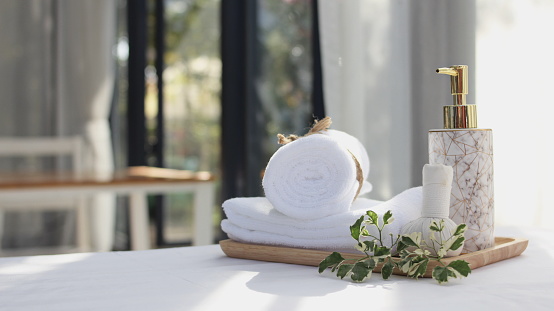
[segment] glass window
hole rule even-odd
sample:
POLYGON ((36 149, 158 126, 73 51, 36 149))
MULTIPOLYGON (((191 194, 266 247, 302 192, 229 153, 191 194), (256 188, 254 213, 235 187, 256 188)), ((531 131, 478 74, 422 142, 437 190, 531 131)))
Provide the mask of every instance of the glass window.
POLYGON ((260 42, 260 78, 257 84, 257 89, 262 105, 263 114, 266 120, 265 137, 262 138, 264 158, 263 168, 278 147, 276 134, 304 134, 309 125, 312 112, 311 104, 312 84, 312 3, 308 0, 286 0, 280 1, 258 0, 258 35, 260 42))
MULTIPOLYGON (((164 163, 166 167, 171 168, 198 171, 209 171, 215 173, 219 170, 220 140, 220 119, 221 107, 220 100, 221 78, 219 4, 219 0, 165 0, 165 67, 163 75, 164 89, 164 163)), ((178 194, 167 196, 164 215, 164 240, 169 243, 190 240, 192 233, 193 223, 192 206, 193 194, 178 194)), ((157 92, 155 79, 147 80, 146 112, 148 121, 156 117, 157 95, 151 96, 153 90, 157 92)), ((213 222, 219 227, 219 221, 213 222)))

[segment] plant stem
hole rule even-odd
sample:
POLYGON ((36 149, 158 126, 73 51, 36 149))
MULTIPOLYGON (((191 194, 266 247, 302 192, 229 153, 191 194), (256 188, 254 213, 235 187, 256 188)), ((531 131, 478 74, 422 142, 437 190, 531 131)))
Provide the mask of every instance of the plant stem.
POLYGON ((377 227, 379 234, 379 242, 381 246, 384 246, 382 240, 382 228, 377 227))

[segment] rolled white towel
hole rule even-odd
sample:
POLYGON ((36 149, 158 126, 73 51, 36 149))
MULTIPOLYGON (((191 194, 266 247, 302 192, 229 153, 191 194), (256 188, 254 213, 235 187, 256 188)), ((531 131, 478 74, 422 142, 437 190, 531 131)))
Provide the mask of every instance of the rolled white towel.
POLYGON ((366 149, 362 143, 355 137, 345 132, 329 129, 329 130, 320 132, 321 134, 329 136, 338 141, 353 154, 358 161, 360 165, 362 170, 363 180, 364 180, 360 194, 366 194, 372 191, 372 187, 371 183, 367 180, 370 170, 370 161, 369 156, 366 149))
MULTIPOLYGON (((422 203, 422 191, 420 186, 406 190, 390 200, 382 202, 361 198, 356 199, 350 210, 334 215, 312 220, 301 220, 289 217, 279 212, 264 198, 236 198, 225 201, 223 207, 227 217, 221 224, 222 230, 227 233, 230 238, 241 242, 327 250, 355 250, 355 242, 350 233, 349 226, 368 210, 374 210, 380 217, 390 209, 395 220, 384 228, 385 244, 391 246, 389 232, 395 236, 400 233, 400 229, 406 224, 420 216, 422 203)), ((378 232, 373 225, 366 227, 370 233, 377 236, 378 232)))
POLYGON ((363 182, 359 195, 364 194, 372 190, 371 184, 366 181, 369 171, 369 158, 366 150, 356 138, 344 132, 333 130, 329 130, 298 139, 287 144, 278 149, 269 160, 262 183, 266 197, 278 211, 292 218, 305 219, 315 219, 348 211, 359 190, 358 169, 361 168, 363 182), (355 166, 358 161, 359 167, 355 166))

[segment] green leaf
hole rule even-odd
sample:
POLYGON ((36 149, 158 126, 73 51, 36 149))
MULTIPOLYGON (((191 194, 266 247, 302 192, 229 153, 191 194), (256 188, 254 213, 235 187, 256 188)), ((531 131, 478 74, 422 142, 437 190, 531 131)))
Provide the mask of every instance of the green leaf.
POLYGON ((439 284, 441 284, 447 282, 449 277, 455 277, 455 274, 446 267, 442 266, 437 266, 433 269, 432 276, 439 284))
POLYGON ((361 225, 364 219, 364 216, 362 216, 358 219, 357 219, 355 223, 351 226, 350 227, 351 236, 356 240, 358 241, 360 237, 361 229, 361 225))
POLYGON ((334 252, 328 256, 318 265, 319 269, 318 268, 319 273, 321 273, 330 267, 335 266, 343 261, 344 261, 344 259, 341 255, 341 254, 337 252, 334 252))
POLYGON ((407 246, 410 246, 419 247, 417 243, 409 236, 407 235, 403 235, 401 238, 401 242, 407 246))
POLYGON ((356 263, 352 269, 351 279, 356 282, 361 282, 367 278, 373 270, 363 261, 361 261, 356 263))
POLYGON ((378 216, 374 211, 370 210, 366 212, 366 213, 369 218, 370 223, 377 225, 378 223, 378 216))
POLYGON ((392 274, 394 266, 391 259, 389 259, 383 266, 381 272, 383 279, 388 279, 392 274))
POLYGON ((438 266, 434 268, 433 273, 433 278, 439 282, 439 284, 447 282, 449 278, 466 277, 471 271, 468 263, 463 260, 458 260, 451 263, 447 266, 438 266))
POLYGON ((410 269, 412 265, 412 261, 414 257, 407 257, 405 258, 404 258, 400 261, 399 261, 397 265, 402 272, 407 273, 410 269))
POLYGON ((354 266, 353 264, 342 264, 344 265, 340 265, 337 271, 337 276, 341 278, 342 279, 351 271, 354 266))
POLYGON ((374 255, 375 257, 384 256, 390 255, 390 250, 388 247, 384 246, 375 246, 374 251, 374 255))
POLYGON ((450 267, 455 270, 463 276, 466 277, 471 273, 471 269, 469 265, 469 263, 464 260, 457 260, 452 262, 446 267, 450 267))
POLYGON ((415 257, 414 261, 413 259, 412 261, 412 265, 408 271, 408 276, 418 279, 416 278, 423 276, 425 273, 428 265, 429 259, 424 257, 415 257))
POLYGON ((406 250, 401 250, 399 254, 400 258, 404 259, 410 256, 410 252, 409 252, 406 250))
POLYGON ((407 276, 414 278, 415 278, 416 273, 420 265, 420 263, 416 263, 412 261, 409 266, 409 268, 407 272, 407 276))
POLYGON ((388 211, 387 211, 383 217, 383 223, 386 224, 384 225, 389 224, 389 220, 390 220, 392 216, 392 212, 390 210, 388 211))
POLYGON ((374 241, 364 241, 363 244, 365 244, 368 249, 369 252, 373 252, 375 247, 375 245, 374 241))
POLYGON ((404 251, 407 247, 408 249, 408 245, 407 245, 400 240, 397 245, 396 252, 400 253, 402 256, 402 251, 404 251))
POLYGON ((436 224, 434 221, 430 226, 429 229, 433 231, 440 232, 442 231, 436 224))
POLYGON ((467 228, 466 224, 462 223, 463 224, 458 225, 454 233, 453 234, 454 236, 457 235, 463 234, 466 230, 467 228))
POLYGON ((464 244, 465 238, 462 234, 461 236, 457 237, 457 238, 454 242, 450 247, 450 250, 456 250, 462 246, 464 244))
POLYGON ((365 260, 364 263, 369 269, 373 270, 375 268, 376 264, 375 260, 373 258, 369 258, 365 260))
POLYGON ((416 274, 416 278, 420 276, 422 276, 426 273, 428 264, 429 263, 429 259, 427 258, 421 262, 418 269, 417 268, 416 274))
POLYGON ((361 236, 368 236, 370 235, 366 227, 364 226, 361 231, 361 236))

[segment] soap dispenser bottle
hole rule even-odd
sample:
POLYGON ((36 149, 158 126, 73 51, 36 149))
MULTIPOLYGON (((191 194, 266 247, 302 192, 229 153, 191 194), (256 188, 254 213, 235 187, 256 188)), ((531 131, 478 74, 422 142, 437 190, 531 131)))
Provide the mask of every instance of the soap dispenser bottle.
POLYGON ((445 68, 440 68, 436 70, 438 74, 451 75, 451 93, 453 97, 453 105, 448 105, 443 107, 444 129, 434 129, 429 131, 429 164, 443 164, 453 167, 453 178, 450 202, 449 217, 457 224, 464 223, 468 226, 465 235, 464 253, 473 252, 494 246, 494 205, 492 129, 477 128, 477 116, 476 105, 469 105, 465 102, 468 91, 468 67, 464 65, 458 65, 445 68))

